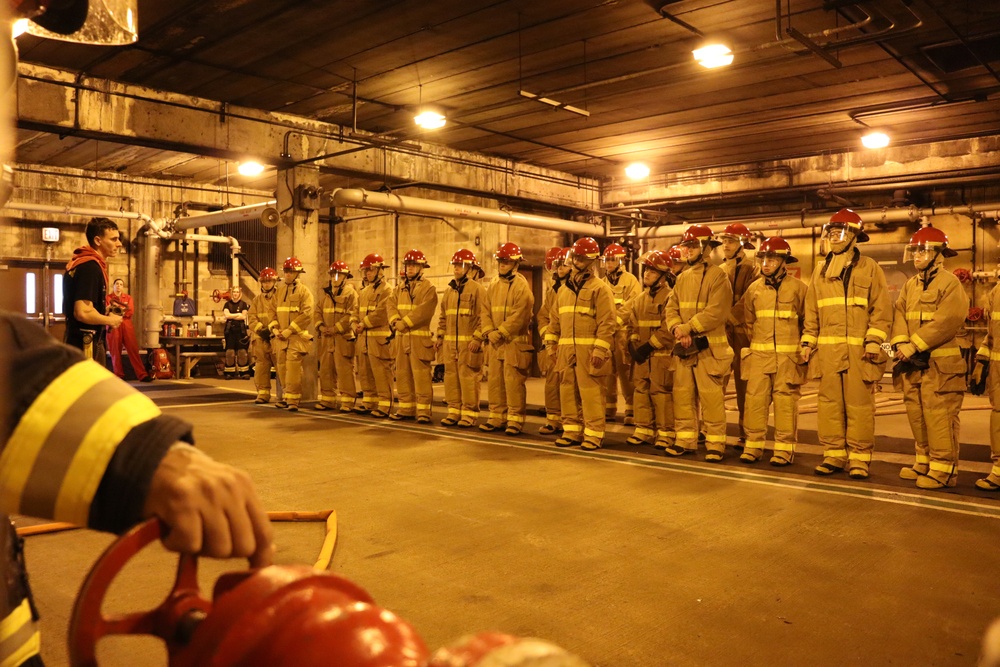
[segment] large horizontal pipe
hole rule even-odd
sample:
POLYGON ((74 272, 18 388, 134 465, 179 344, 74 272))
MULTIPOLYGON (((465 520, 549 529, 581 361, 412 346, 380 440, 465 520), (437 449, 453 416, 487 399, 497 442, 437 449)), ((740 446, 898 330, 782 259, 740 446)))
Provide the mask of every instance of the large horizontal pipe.
MULTIPOLYGON (((682 224, 672 224, 637 229, 637 238, 656 238, 679 237, 690 224, 707 224, 717 232, 730 223, 741 222, 751 231, 765 233, 772 230, 809 229, 820 227, 829 221, 831 213, 803 213, 795 215, 787 215, 766 219, 749 221, 745 218, 698 220, 689 220, 682 224)), ((917 223, 924 217, 940 215, 959 215, 975 218, 997 219, 1000 214, 1000 203, 991 202, 979 205, 970 205, 950 207, 920 208, 913 206, 907 208, 855 210, 868 225, 881 225, 895 223, 917 223)))
POLYGON ((507 225, 548 230, 585 236, 605 236, 604 227, 596 224, 585 223, 548 217, 450 202, 403 196, 390 193, 373 192, 360 189, 336 189, 331 196, 333 205, 414 214, 436 217, 468 219, 507 225))
POLYGON ((86 217, 100 217, 113 218, 136 219, 150 222, 151 218, 145 214, 118 210, 96 209, 65 205, 38 204, 34 203, 10 201, 5 204, 3 208, 16 210, 86 217))
POLYGON ((252 220, 260 217, 267 208, 275 206, 276 202, 272 200, 267 202, 225 209, 220 211, 178 218, 174 223, 173 228, 180 231, 223 224, 252 220))
MULTIPOLYGON (((448 218, 468 219, 520 227, 528 227, 586 236, 605 236, 604 228, 600 225, 450 202, 356 189, 344 188, 335 190, 322 200, 327 205, 448 218)), ((174 229, 181 230, 210 226, 260 217, 264 210, 275 205, 274 201, 223 210, 222 211, 182 218, 174 222, 174 229)))

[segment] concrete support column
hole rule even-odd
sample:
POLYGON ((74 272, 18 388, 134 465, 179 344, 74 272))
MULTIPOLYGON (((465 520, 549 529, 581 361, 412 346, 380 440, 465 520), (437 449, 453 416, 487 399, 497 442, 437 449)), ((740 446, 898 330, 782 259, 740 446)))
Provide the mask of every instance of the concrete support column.
MULTIPOLYGON (((279 275, 285 258, 295 255, 302 263, 306 273, 300 279, 312 292, 318 303, 320 291, 328 283, 326 255, 321 252, 319 241, 318 209, 302 208, 295 191, 304 187, 319 188, 319 171, 317 167, 299 166, 277 172, 277 207, 282 219, 277 229, 276 262, 279 275)), ((317 400, 318 361, 315 341, 311 354, 304 360, 302 398, 303 402, 317 400)))

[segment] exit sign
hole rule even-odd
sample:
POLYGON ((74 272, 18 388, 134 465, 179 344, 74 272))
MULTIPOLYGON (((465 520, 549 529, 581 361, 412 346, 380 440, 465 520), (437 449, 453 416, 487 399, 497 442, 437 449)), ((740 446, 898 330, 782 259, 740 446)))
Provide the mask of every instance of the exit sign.
POLYGON ((42 241, 50 243, 58 242, 60 238, 60 230, 57 228, 48 227, 44 227, 42 230, 42 241))

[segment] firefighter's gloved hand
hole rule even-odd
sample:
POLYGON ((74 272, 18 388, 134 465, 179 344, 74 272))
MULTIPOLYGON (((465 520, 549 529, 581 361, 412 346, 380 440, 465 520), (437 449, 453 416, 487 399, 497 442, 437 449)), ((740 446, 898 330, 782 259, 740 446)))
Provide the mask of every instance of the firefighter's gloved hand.
POLYGON ((692 327, 688 324, 681 324, 674 327, 673 332, 674 337, 678 339, 685 338, 690 338, 692 333, 692 327))
POLYGON ((874 342, 866 342, 864 350, 864 359, 869 362, 874 363, 880 363, 882 352, 881 344, 874 342))
POLYGON ((475 340, 469 341, 468 348, 469 352, 474 353, 478 353, 482 350, 482 345, 481 341, 475 340))
POLYGON ((359 335, 363 333, 365 329, 365 325, 359 322, 355 324, 353 328, 355 335, 359 335))
POLYGON ((815 347, 808 345, 800 345, 800 355, 804 363, 808 363, 811 357, 814 353, 816 349, 815 347))
POLYGON ((895 359, 902 361, 909 359, 917 353, 916 347, 911 343, 908 342, 899 344, 896 348, 895 359))
POLYGON ((433 344, 433 348, 436 352, 440 350, 442 343, 442 339, 443 338, 439 337, 434 340, 433 344))
POLYGON ((492 330, 488 335, 488 339, 491 345, 496 346, 500 345, 503 341, 504 338, 502 334, 499 330, 492 330))
POLYGON ((600 370, 608 360, 608 357, 604 354, 595 349, 591 351, 590 362, 592 369, 596 370, 600 370))
POLYGON ((647 342, 637 347, 633 343, 629 343, 629 352, 632 359, 637 363, 643 363, 647 361, 651 355, 654 349, 652 345, 648 342, 647 342))
POLYGON ((282 340, 286 340, 290 339, 294 332, 290 327, 286 329, 282 330, 279 336, 282 340))
POLYGON ((987 379, 989 372, 990 361, 977 357, 969 382, 969 392, 974 395, 978 396, 984 394, 986 389, 987 379))
POLYGON ((400 332, 404 332, 407 328, 405 322, 401 319, 394 321, 392 326, 396 331, 400 332))

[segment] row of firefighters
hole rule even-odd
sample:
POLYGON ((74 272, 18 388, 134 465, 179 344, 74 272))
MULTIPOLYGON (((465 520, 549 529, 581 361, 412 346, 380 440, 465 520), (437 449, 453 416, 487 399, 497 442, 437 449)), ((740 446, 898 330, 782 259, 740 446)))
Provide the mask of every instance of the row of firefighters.
MULTIPOLYGON (((641 280, 623 270, 624 248, 614 242, 602 251, 594 238, 580 238, 569 248, 550 248, 544 263, 551 277, 535 323, 544 347, 537 353, 545 382, 546 421, 539 433, 557 435, 557 447, 601 448, 607 420, 615 414, 619 385, 626 401, 626 422, 635 426, 628 444, 649 444, 675 458, 694 453, 703 436, 707 462, 722 461, 726 444, 724 388, 733 374, 740 417, 740 460, 752 464, 764 457, 767 422, 773 405, 774 436, 769 463, 787 467, 794 459, 801 385, 818 378, 818 436, 825 453, 814 473, 867 479, 875 440, 875 392, 891 356, 916 443, 914 463, 900 474, 925 490, 955 486, 959 459, 959 414, 967 386, 967 364, 956 339, 963 328, 970 301, 958 279, 941 264, 954 254, 943 231, 929 226, 914 233, 903 257, 917 269, 892 305, 882 268, 856 247, 869 239, 856 212, 843 208, 823 228, 826 257, 806 284, 785 270, 795 259, 786 240, 773 236, 756 247, 746 226, 732 223, 719 235, 704 225, 691 225, 671 250, 653 250, 640 257, 641 280), (708 258, 721 245, 726 261, 716 266, 708 258)), ((302 390, 302 362, 318 336, 320 392, 317 407, 430 424, 434 360, 443 361, 447 413, 441 425, 518 435, 525 426, 526 382, 535 352, 531 332, 535 298, 518 269, 523 257, 516 243, 504 243, 495 254, 498 276, 484 285, 484 272, 472 250, 460 249, 451 259, 454 277, 445 289, 438 319, 438 292, 422 275, 429 264, 420 250, 406 252, 400 283, 391 288, 382 256, 372 253, 359 264, 364 286, 357 292, 347 263, 335 261, 318 302, 300 279, 303 264, 293 256, 283 264, 283 281, 269 267, 260 272, 260 292, 245 314, 254 355, 257 403, 270 403, 270 365, 275 365, 284 393, 277 407, 298 411, 302 390), (480 424, 480 388, 485 362, 488 372, 488 418, 480 424)), ((970 386, 973 393, 990 393, 992 470, 975 484, 983 491, 1000 489, 1000 285, 990 294, 988 335, 978 352, 970 386)))

